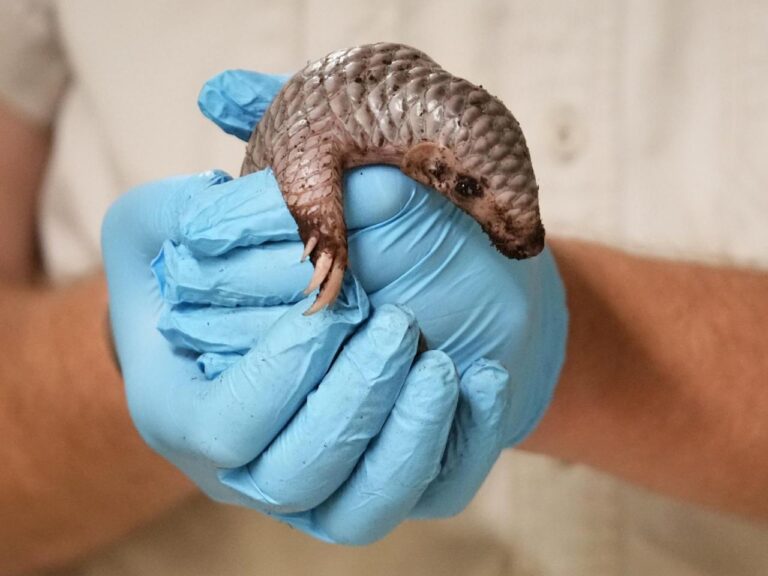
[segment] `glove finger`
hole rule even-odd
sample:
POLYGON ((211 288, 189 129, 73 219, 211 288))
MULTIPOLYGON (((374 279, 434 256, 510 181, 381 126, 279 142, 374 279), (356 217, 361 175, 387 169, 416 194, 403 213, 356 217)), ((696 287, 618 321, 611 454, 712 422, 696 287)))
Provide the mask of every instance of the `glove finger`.
MULTIPOLYGON (((437 195, 432 193, 415 195, 413 205, 402 211, 396 222, 360 231, 350 246, 350 260, 354 272, 366 290, 374 307, 389 301, 403 302, 413 309, 430 348, 443 350, 450 356, 462 375, 476 358, 532 358, 522 364, 535 368, 538 363, 526 351, 530 348, 532 315, 538 314, 539 302, 551 302, 543 298, 531 299, 526 295, 548 291, 550 287, 541 282, 541 274, 535 271, 544 255, 524 261, 511 261, 494 250, 488 250, 488 241, 476 222, 437 195), (389 256, 384 259, 370 259, 363 256, 383 250, 389 256), (489 278, 504 284, 504 290, 489 289, 489 278), (440 303, 439 311, 434 304, 437 299, 440 303)), ((534 373, 526 372, 531 379, 540 377, 534 373)))
POLYGON ((164 336, 175 348, 203 353, 236 353, 243 354, 255 346, 259 340, 278 319, 289 310, 290 306, 244 307, 194 306, 182 304, 174 306, 164 306, 157 327, 164 336))
POLYGON ((211 120, 225 132, 247 142, 252 132, 279 91, 290 76, 286 75, 277 75, 241 70, 228 70, 213 77, 204 84, 198 98, 198 105, 204 116, 211 120))
MULTIPOLYGON (((418 278, 410 278, 399 290, 419 282, 421 287, 429 285, 432 276, 446 275, 446 266, 466 244, 468 235, 466 229, 473 221, 436 193, 412 181, 407 196, 400 210, 395 216, 379 225, 358 230, 350 236, 350 260, 356 273, 370 295, 388 286, 395 280, 406 276, 415 269, 418 273, 418 278), (398 255, 382 261, 364 256, 379 253, 398 255)), ((457 271, 450 269, 454 276, 457 271)), ((487 239, 483 249, 487 248, 487 239)))
MULTIPOLYGON (((181 217, 177 242, 185 245, 195 256, 218 256, 236 247, 261 245, 271 241, 299 241, 297 226, 287 208, 271 170, 263 170, 214 187, 191 197, 181 217)), ((369 166, 346 172, 343 185, 346 223, 350 230, 372 226, 389 220, 398 215, 408 203, 418 185, 396 168, 387 166, 369 166)))
POLYGON ((350 232, 381 225, 397 217, 407 207, 413 196, 418 194, 424 187, 406 175, 397 167, 385 165, 372 165, 345 171, 343 183, 345 219, 350 232))
POLYGON ((253 499, 263 511, 287 513, 309 510, 327 499, 349 476, 372 438, 378 434, 389 414, 410 368, 416 349, 418 330, 412 313, 395 306, 389 305, 376 310, 367 324, 360 329, 345 346, 324 379, 290 423, 256 461, 244 467, 220 472, 221 483, 253 499))
POLYGON ((120 197, 109 209, 103 220, 101 235, 102 251, 110 298, 110 317, 112 325, 122 327, 115 333, 115 343, 125 381, 129 408, 139 430, 150 445, 158 447, 167 430, 164 421, 165 402, 161 398, 162 391, 147 386, 146 366, 156 366, 154 376, 163 381, 170 382, 196 377, 199 373, 194 363, 188 358, 172 356, 162 335, 155 331, 147 332, 147 326, 154 323, 156 315, 163 305, 159 291, 151 289, 153 285, 152 272, 149 265, 165 240, 177 232, 179 215, 187 198, 229 178, 224 172, 210 171, 190 176, 179 176, 139 186, 120 197), (136 298, 136 288, 140 285, 148 288, 141 299, 136 298), (125 362, 125 358, 140 358, 147 363, 125 362))
POLYGON ((326 541, 356 545, 367 544, 383 537, 405 519, 424 491, 438 473, 456 408, 458 396, 458 376, 449 357, 440 351, 427 351, 416 360, 395 406, 381 432, 368 449, 350 479, 328 500, 307 514, 283 516, 283 520, 326 541))
POLYGON ((254 249, 235 249, 220 257, 195 257, 185 245, 167 242, 163 245, 162 251, 152 265, 164 299, 168 304, 203 304, 227 307, 242 306, 268 307, 296 303, 306 297, 303 291, 312 277, 313 270, 310 262, 301 262, 302 246, 299 242, 276 242, 254 249))
MULTIPOLYGON (((208 171, 203 173, 187 176, 179 176, 143 185, 133 189, 119 198, 109 209, 103 220, 101 234, 102 253, 105 257, 105 264, 108 278, 119 272, 118 268, 129 275, 138 271, 126 265, 126 261, 136 262, 142 273, 148 273, 147 264, 156 255, 162 244, 167 238, 178 236, 179 218, 187 200, 229 179, 226 173, 219 171, 208 171)), ((134 286, 134 283, 123 283, 127 286, 134 286)))
POLYGON ((426 518, 445 517, 457 514, 466 507, 479 489, 503 449, 504 423, 509 411, 511 393, 508 372, 496 361, 480 360, 472 364, 461 379, 459 403, 440 472, 424 493, 410 515, 413 518, 426 518))
POLYGON ((196 256, 217 256, 241 246, 257 246, 270 242, 299 240, 296 224, 287 209, 274 176, 271 170, 262 170, 205 190, 189 198, 180 217, 178 237, 173 240, 184 245, 196 256))
POLYGON ((272 441, 304 402, 307 394, 319 383, 344 341, 368 315, 368 299, 352 275, 347 276, 335 306, 308 317, 303 315, 311 304, 306 300, 292 307, 267 331, 254 348, 237 363, 215 380, 208 382, 201 380, 198 386, 177 386, 169 397, 174 399, 171 416, 176 417, 178 451, 194 453, 218 467, 232 468, 244 465, 257 457, 272 441))

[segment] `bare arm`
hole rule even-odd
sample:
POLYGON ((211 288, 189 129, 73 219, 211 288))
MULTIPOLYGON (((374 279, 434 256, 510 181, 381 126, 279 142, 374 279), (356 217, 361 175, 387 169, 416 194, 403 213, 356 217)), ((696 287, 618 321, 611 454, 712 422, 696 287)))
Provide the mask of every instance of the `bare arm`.
POLYGON ((538 429, 524 445, 528 449, 587 464, 674 497, 768 521, 768 329, 768 274, 644 259, 590 244, 558 240, 553 248, 566 284, 572 321, 566 362, 553 404, 538 429))
POLYGON ((48 129, 30 124, 17 116, 0 101, 0 247, 0 281, 21 283, 31 281, 38 269, 36 230, 37 191, 42 179, 50 141, 50 134, 48 129))
POLYGON ((64 289, 51 289, 34 279, 41 276, 36 255, 35 211, 37 194, 49 144, 48 131, 22 120, 0 102, 0 247, 0 370, 0 506, 0 574, 13 574, 65 562, 113 540, 178 502, 193 491, 190 484, 174 469, 144 445, 131 424, 125 404, 120 377, 113 364, 105 336, 107 303, 105 284, 101 275, 64 289))

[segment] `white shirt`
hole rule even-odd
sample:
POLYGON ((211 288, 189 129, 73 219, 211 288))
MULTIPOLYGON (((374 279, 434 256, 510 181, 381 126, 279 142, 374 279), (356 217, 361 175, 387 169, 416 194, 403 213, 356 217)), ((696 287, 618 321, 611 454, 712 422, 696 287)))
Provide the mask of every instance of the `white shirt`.
MULTIPOLYGON (((243 144, 218 132, 196 109, 196 95, 205 79, 228 67, 287 73, 336 48, 380 40, 402 41, 419 47, 452 72, 482 85, 505 101, 524 127, 541 189, 542 216, 550 234, 578 236, 657 255, 768 266, 768 3, 758 0, 731 2, 682 0, 484 1, 433 0, 368 3, 351 0, 259 2, 255 0, 4 0, 0 6, 0 96, 37 121, 56 123, 54 151, 45 189, 41 221, 46 262, 51 275, 62 282, 99 267, 98 227, 107 205, 132 185, 173 174, 220 167, 236 173, 243 154, 243 144)), ((420 574, 427 573, 597 576, 665 574, 691 575, 768 573, 768 531, 758 526, 652 495, 582 467, 508 450, 468 511, 452 521, 408 523, 381 544, 360 550, 325 546, 250 511, 219 506, 200 498, 65 573, 74 575, 279 574, 420 574)))

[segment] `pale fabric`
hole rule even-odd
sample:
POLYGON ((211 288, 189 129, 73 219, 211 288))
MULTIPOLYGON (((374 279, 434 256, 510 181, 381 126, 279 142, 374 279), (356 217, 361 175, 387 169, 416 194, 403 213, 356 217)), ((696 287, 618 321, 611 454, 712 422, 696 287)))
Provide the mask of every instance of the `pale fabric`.
MULTIPOLYGON (((174 173, 199 171, 215 166, 237 171, 244 146, 220 133, 198 114, 194 98, 204 80, 221 69, 237 67, 286 72, 335 48, 378 40, 404 41, 420 47, 452 71, 478 82, 504 99, 525 128, 541 188, 543 217, 550 233, 574 235, 658 255, 768 267, 768 3, 762 1, 626 0, 460 2, 456 0, 325 1, 51 0, 50 13, 40 0, 20 10, 27 0, 1 0, 0 92, 36 119, 56 118, 56 150, 46 188, 43 216, 45 253, 50 272, 63 281, 99 266, 98 234, 101 215, 111 201, 130 186, 174 173), (63 98, 57 98, 66 75, 69 79, 63 98)), ((524 576, 756 575, 768 573, 768 532, 763 527, 666 500, 581 467, 510 451, 504 456, 470 509, 458 518, 437 523, 409 523, 378 546, 352 550, 323 545, 252 512, 215 505, 201 498, 64 573, 73 576, 296 574, 506 574, 524 576)))
POLYGON ((61 50, 53 12, 48 0, 3 0, 0 4, 0 98, 11 100, 22 112, 37 122, 46 123, 54 113, 57 100, 61 95, 66 76, 67 68, 64 55, 61 50))

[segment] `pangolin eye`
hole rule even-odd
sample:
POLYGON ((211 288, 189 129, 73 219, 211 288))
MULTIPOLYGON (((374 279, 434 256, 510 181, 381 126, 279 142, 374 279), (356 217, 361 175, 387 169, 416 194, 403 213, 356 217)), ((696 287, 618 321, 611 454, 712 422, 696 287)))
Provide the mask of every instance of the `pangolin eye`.
POLYGON ((457 195, 461 197, 467 198, 471 197, 476 198, 482 197, 484 193, 483 187, 478 180, 468 175, 460 174, 457 178, 454 190, 457 195))

